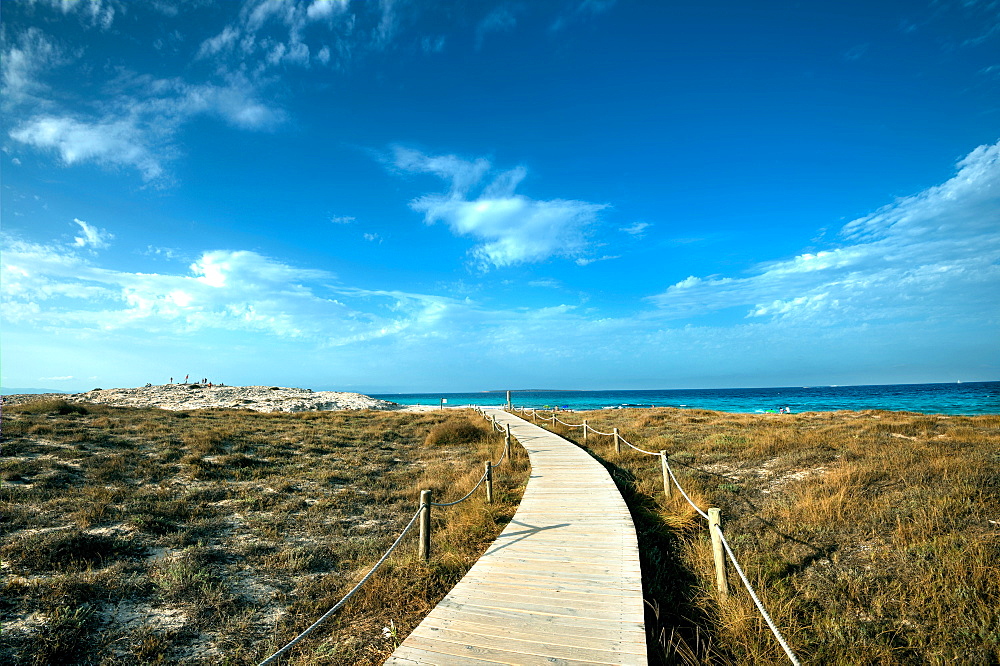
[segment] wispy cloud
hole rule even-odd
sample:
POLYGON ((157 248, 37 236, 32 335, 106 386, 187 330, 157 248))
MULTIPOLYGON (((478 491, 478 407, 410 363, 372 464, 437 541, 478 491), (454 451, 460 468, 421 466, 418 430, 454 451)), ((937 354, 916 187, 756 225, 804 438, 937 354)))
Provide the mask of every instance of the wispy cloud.
POLYGON ((635 224, 619 229, 623 232, 637 238, 642 238, 645 234, 646 230, 653 226, 649 223, 643 222, 636 222, 635 224))
POLYGON ((528 173, 522 166, 494 174, 490 161, 480 158, 469 162, 453 155, 429 156, 414 150, 396 147, 393 165, 402 171, 431 173, 450 183, 447 194, 428 194, 413 200, 410 205, 413 210, 423 213, 426 224, 444 221, 455 235, 475 237, 481 243, 471 250, 473 261, 481 270, 543 261, 555 256, 581 258, 589 251, 589 231, 598 220, 598 215, 607 205, 565 199, 536 200, 514 192, 528 173))
POLYGON ((107 248, 110 240, 115 237, 103 229, 99 229, 82 220, 74 218, 73 222, 81 228, 82 236, 78 236, 74 238, 74 245, 77 247, 99 249, 107 248))
POLYGON ((122 3, 111 0, 30 0, 34 4, 44 5, 57 10, 64 15, 72 15, 78 18, 84 26, 95 27, 105 30, 109 29, 114 21, 117 7, 121 9, 122 3))
POLYGON ((155 155, 151 145, 154 139, 131 119, 92 121, 80 121, 67 116, 40 116, 27 121, 8 135, 17 141, 38 148, 55 150, 66 166, 89 161, 104 165, 135 167, 147 181, 160 177, 163 173, 160 156, 155 155))
POLYGON ((866 43, 854 46, 844 53, 844 59, 849 62, 857 61, 863 58, 869 49, 870 45, 866 43))
POLYGON ((980 146, 959 162, 956 175, 944 183, 900 200, 845 225, 840 232, 842 246, 759 265, 750 277, 689 277, 650 299, 664 316, 683 318, 730 308, 742 308, 747 318, 812 320, 833 325, 844 321, 923 320, 974 313, 993 320, 1000 315, 995 294, 1000 293, 1000 144, 980 146))
POLYGON ((509 31, 515 27, 517 22, 512 9, 505 6, 501 6, 494 9, 477 24, 475 33, 477 50, 482 48, 484 42, 487 35, 494 33, 509 31))
POLYGON ((40 30, 32 27, 18 35, 15 43, 4 52, 0 69, 2 76, 3 108, 9 112, 21 104, 48 105, 47 99, 51 92, 49 86, 40 80, 40 74, 65 62, 66 58, 61 49, 40 30))

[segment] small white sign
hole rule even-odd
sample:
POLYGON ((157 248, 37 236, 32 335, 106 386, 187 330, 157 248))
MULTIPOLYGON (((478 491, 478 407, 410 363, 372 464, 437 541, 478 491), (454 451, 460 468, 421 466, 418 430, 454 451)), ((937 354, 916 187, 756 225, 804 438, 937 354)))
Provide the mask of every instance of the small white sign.
POLYGON ((449 401, 446 399, 442 398, 442 403, 446 403, 449 401))

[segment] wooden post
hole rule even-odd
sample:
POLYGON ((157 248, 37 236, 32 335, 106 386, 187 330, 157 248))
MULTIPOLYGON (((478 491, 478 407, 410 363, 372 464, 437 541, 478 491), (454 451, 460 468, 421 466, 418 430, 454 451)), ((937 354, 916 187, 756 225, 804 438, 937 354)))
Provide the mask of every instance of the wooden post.
POLYGON ((588 420, 584 420, 583 423, 583 438, 584 442, 586 442, 588 437, 588 420))
POLYGON ((504 455, 508 458, 508 462, 510 462, 510 447, 511 441, 510 426, 509 422, 506 426, 505 438, 504 449, 504 455))
POLYGON ((615 451, 617 453, 621 453, 621 446, 619 430, 616 426, 613 430, 615 451))
POLYGON ((509 390, 507 390, 506 393, 507 402, 507 406, 508 410, 511 409, 511 394, 509 390))
POLYGON ((728 580, 726 571, 725 552, 722 544, 721 531, 721 512, 719 508, 711 508, 708 510, 709 520, 709 526, 711 535, 717 582, 717 587, 718 591, 723 598, 728 597, 729 591, 728 580))
POLYGON ((491 463, 488 459, 485 463, 485 481, 486 503, 491 504, 493 503, 492 467, 491 463))
POLYGON ((669 473, 667 459, 667 453, 664 449, 659 452, 661 466, 661 470, 665 497, 670 498, 672 491, 672 485, 669 473))
POLYGON ((537 423, 537 420, 536 413, 535 409, 532 409, 532 414, 533 422, 537 423))
POLYGON ((419 519, 419 543, 418 556, 425 561, 429 560, 430 550, 430 517, 432 497, 432 490, 422 490, 420 496, 420 505, 421 515, 419 519))

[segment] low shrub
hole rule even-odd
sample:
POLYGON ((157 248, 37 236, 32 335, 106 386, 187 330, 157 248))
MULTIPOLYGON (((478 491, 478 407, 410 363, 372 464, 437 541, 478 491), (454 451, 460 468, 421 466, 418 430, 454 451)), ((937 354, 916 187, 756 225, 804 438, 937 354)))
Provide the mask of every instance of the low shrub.
POLYGON ((24 403, 7 407, 7 409, 14 413, 29 414, 46 414, 61 415, 76 414, 85 415, 90 412, 85 406, 74 403, 70 403, 63 399, 39 399, 29 401, 24 403))
POLYGON ((6 544, 0 550, 0 556, 16 563, 20 568, 36 571, 57 571, 64 567, 77 567, 89 565, 99 566, 122 559, 142 557, 145 553, 145 548, 134 542, 122 538, 83 532, 77 529, 68 529, 37 533, 27 535, 6 544))
POLYGON ((425 439, 425 446, 464 446, 477 443, 485 439, 489 434, 489 430, 476 425, 464 417, 452 417, 432 428, 425 439))

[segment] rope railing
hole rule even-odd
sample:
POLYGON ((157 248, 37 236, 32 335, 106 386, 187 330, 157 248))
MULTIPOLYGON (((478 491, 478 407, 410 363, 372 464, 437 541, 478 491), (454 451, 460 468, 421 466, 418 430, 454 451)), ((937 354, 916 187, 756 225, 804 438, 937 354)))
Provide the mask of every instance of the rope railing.
POLYGON ((290 650, 344 605, 371 577, 381 566, 400 543, 405 535, 409 532, 423 511, 423 506, 414 513, 406 526, 393 543, 366 575, 342 598, 332 607, 311 625, 290 641, 283 647, 260 663, 259 666, 265 666, 272 663, 290 650))
POLYGON ((718 529, 718 534, 722 544, 740 578, 758 609, 792 664, 796 666, 800 666, 799 660, 791 649, 766 610, 742 569, 722 531, 718 529))
POLYGON ((430 505, 438 507, 447 507, 456 505, 468 499, 480 486, 487 478, 485 471, 470 492, 460 499, 452 502, 444 503, 431 502, 430 505))
MULTIPOLYGON (((487 482, 487 502, 492 502, 492 470, 499 466, 508 455, 511 441, 509 426, 505 428, 498 425, 494 419, 490 419, 495 429, 506 433, 503 451, 497 462, 485 461, 486 469, 474 486, 465 496, 453 502, 441 503, 430 501, 430 490, 422 491, 420 506, 394 541, 381 557, 353 588, 319 618, 276 652, 260 662, 258 666, 265 666, 274 662, 289 651, 334 614, 348 602, 376 572, 396 549, 420 517, 424 517, 420 522, 420 554, 425 560, 429 555, 430 522, 429 517, 431 507, 451 507, 468 500, 483 483, 487 482)), ((485 411, 475 406, 476 411, 489 418, 485 411)))
MULTIPOLYGON (((620 451, 620 443, 624 442, 629 447, 643 454, 660 457, 664 478, 664 490, 668 496, 670 486, 675 487, 692 508, 703 518, 709 522, 709 528, 714 542, 718 539, 719 547, 716 553, 724 551, 742 581, 755 605, 793 666, 800 666, 800 662, 768 613, 749 581, 724 535, 718 520, 718 509, 711 509, 707 513, 697 505, 684 490, 669 464, 665 451, 655 452, 647 451, 634 445, 621 436, 616 427, 610 434, 592 428, 586 420, 581 424, 570 424, 556 418, 554 409, 550 417, 537 416, 537 410, 531 409, 533 420, 552 421, 553 425, 557 422, 568 427, 583 427, 584 440, 589 433, 604 436, 614 437, 616 451, 620 451), (715 513, 714 520, 710 513, 715 513)), ((715 558, 719 590, 724 596, 728 594, 728 584, 725 579, 724 559, 718 553, 715 558)), ((528 409, 523 408, 521 413, 528 413, 528 409)))

